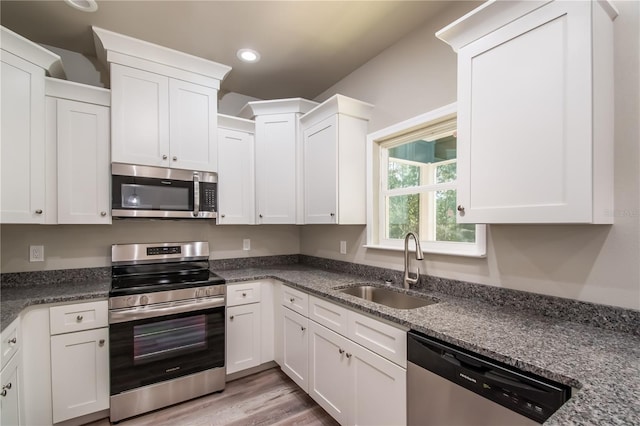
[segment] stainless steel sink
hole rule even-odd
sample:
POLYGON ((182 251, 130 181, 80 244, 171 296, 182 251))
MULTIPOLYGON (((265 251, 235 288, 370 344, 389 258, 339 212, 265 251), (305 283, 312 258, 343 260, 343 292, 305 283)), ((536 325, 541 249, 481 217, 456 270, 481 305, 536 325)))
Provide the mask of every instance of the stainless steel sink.
POLYGON ((395 291, 390 289, 368 285, 360 285, 337 290, 343 293, 351 295, 376 303, 396 309, 413 309, 437 303, 435 300, 411 295, 395 291))

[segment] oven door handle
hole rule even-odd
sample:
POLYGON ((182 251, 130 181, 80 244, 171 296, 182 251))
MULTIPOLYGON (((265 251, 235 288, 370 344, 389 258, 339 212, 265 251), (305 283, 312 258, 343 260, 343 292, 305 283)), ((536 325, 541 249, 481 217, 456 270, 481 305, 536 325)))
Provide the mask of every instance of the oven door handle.
POLYGON ((202 310, 225 306, 225 297, 211 297, 194 300, 183 301, 162 303, 149 306, 143 306, 111 310, 109 312, 109 323, 112 324, 143 319, 152 318, 175 314, 202 310))

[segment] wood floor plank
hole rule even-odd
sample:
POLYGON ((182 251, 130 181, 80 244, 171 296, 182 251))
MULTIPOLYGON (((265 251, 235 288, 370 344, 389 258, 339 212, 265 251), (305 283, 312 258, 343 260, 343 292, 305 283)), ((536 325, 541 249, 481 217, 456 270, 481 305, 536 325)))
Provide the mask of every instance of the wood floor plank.
MULTIPOLYGON (((278 368, 274 368, 227 383, 224 391, 205 396, 119 422, 117 426, 212 426, 216 425, 235 426, 265 426, 269 425, 292 426, 298 425, 335 426, 339 424, 332 418, 278 368)), ((90 424, 87 426, 110 426, 108 418, 90 424)))

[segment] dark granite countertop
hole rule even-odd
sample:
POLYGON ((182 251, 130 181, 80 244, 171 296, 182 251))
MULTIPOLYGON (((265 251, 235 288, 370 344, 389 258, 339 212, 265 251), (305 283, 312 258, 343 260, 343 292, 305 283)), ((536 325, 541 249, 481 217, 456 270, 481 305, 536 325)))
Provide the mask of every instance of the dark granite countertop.
MULTIPOLYGON (((300 264, 215 270, 230 283, 272 278, 303 290, 440 339, 505 363, 576 388, 572 398, 544 424, 551 425, 640 425, 640 336, 531 313, 511 307, 497 306, 485 302, 437 292, 420 293, 440 300, 437 304, 410 310, 392 309, 339 292, 338 288, 371 281, 359 275, 325 270, 300 264)), ((107 298, 111 280, 103 277, 86 280, 58 280, 53 284, 3 285, 1 289, 1 324, 2 330, 28 306, 38 304, 107 298)))

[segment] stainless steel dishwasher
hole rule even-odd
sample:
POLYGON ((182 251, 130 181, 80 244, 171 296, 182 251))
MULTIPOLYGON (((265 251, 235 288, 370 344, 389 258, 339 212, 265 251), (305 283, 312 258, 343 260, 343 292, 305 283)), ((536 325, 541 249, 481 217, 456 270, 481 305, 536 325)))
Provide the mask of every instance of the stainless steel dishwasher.
POLYGON ((497 426, 536 425, 542 423, 570 397, 571 388, 521 371, 462 349, 458 348, 411 330, 408 334, 407 397, 408 425, 433 426, 497 426))

